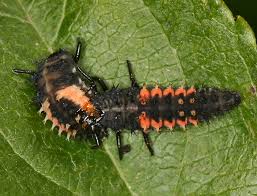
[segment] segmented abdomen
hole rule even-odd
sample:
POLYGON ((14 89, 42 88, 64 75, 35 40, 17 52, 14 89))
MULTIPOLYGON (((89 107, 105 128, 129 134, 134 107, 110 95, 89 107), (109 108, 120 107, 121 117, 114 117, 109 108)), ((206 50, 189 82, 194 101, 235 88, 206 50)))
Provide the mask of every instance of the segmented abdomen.
POLYGON ((104 127, 116 130, 127 129, 142 129, 146 132, 152 128, 158 130, 163 127, 166 127, 171 129, 177 126, 184 128, 189 124, 196 125, 202 121, 208 121, 211 117, 222 114, 226 111, 230 110, 236 106, 241 102, 240 95, 236 92, 214 88, 207 88, 197 89, 193 87, 179 88, 174 88, 170 87, 166 88, 161 88, 157 86, 154 88, 148 88, 145 86, 141 88, 113 89, 95 97, 94 103, 97 108, 99 108, 105 112, 103 118, 100 122, 104 127))
POLYGON ((184 128, 188 124, 197 125, 198 121, 197 115, 198 111, 196 100, 196 89, 192 87, 190 88, 180 88, 174 89, 171 87, 165 88, 167 89, 162 89, 157 86, 154 88, 148 90, 145 86, 140 90, 139 97, 139 108, 140 112, 139 119, 139 124, 142 129, 146 132, 151 127, 156 129, 157 131, 164 126, 168 128, 173 129, 177 125, 184 128))
POLYGON ((236 92, 226 90, 222 90, 217 88, 207 88, 197 89, 193 87, 187 88, 175 88, 169 87, 164 89, 157 87, 150 89, 144 87, 140 90, 139 97, 140 102, 139 109, 141 113, 139 116, 139 123, 141 128, 146 132, 150 127, 154 128, 158 131, 162 127, 164 126, 171 129, 177 125, 183 128, 187 125, 191 124, 196 126, 199 122, 204 121, 208 121, 212 116, 216 116, 222 114, 226 111, 230 110, 239 104, 241 101, 240 95, 236 92))

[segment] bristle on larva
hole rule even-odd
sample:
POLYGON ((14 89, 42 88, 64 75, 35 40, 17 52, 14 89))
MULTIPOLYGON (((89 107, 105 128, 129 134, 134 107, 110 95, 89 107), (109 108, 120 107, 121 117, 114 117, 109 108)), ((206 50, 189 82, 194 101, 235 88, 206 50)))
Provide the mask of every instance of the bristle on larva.
POLYGON ((45 117, 43 121, 44 125, 48 119, 50 122, 51 120, 52 124, 51 130, 52 130, 56 127, 58 126, 59 128, 59 134, 60 136, 63 131, 67 133, 68 131, 69 133, 69 129, 70 125, 66 124, 65 126, 58 121, 57 118, 53 117, 50 108, 49 109, 50 104, 47 98, 43 103, 41 109, 39 110, 43 110, 39 113, 45 112, 45 117))

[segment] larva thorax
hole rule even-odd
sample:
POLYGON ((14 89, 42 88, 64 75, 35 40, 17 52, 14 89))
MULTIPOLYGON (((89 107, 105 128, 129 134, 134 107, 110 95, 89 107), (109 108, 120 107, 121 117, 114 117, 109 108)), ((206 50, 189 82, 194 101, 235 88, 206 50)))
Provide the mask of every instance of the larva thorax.
POLYGON ((128 88, 120 89, 114 88, 95 97, 93 101, 93 103, 95 107, 104 112, 103 118, 98 122, 105 128, 110 128, 114 130, 119 130, 126 129, 135 130, 139 128, 138 123, 138 115, 139 111, 138 106, 139 108, 139 102, 138 97, 139 89, 137 88, 128 88))
POLYGON ((44 61, 39 64, 38 67, 35 78, 35 83, 38 92, 37 99, 38 102, 41 107, 40 112, 46 113, 45 120, 49 120, 53 123, 53 127, 59 127, 59 135, 63 132, 67 132, 68 136, 71 135, 75 136, 77 132, 81 134, 87 134, 91 131, 85 131, 88 126, 90 130, 90 123, 102 115, 95 108, 91 101, 92 95, 90 95, 90 87, 82 80, 77 72, 76 64, 71 54, 63 50, 59 50, 59 51, 51 55, 44 61))

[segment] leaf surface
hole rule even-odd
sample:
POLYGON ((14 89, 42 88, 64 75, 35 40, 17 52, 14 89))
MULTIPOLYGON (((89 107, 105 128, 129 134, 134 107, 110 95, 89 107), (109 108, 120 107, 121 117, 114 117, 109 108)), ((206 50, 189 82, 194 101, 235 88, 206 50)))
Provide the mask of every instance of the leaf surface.
POLYGON ((0 71, 1 84, 0 97, 0 170, 1 194, 24 195, 46 194, 51 195, 112 195, 120 193, 124 195, 161 195, 204 194, 257 194, 257 164, 256 117, 257 105, 256 94, 250 91, 257 81, 256 62, 257 62, 256 41, 251 29, 241 17, 235 18, 221 0, 170 0, 166 1, 142 0, 119 1, 45 0, 36 1, 32 0, 1 0, 0 5, 0 42, 1 46, 0 71), (31 82, 25 77, 14 75, 11 70, 15 67, 34 70, 36 61, 44 58, 59 48, 66 48, 74 52, 77 37, 82 38, 85 44, 80 64, 85 70, 106 80, 109 86, 119 84, 120 89, 130 84, 125 61, 131 59, 136 77, 140 84, 181 85, 212 86, 236 90, 242 94, 243 102, 240 107, 222 117, 216 118, 198 127, 188 127, 185 132, 177 128, 175 132, 151 133, 156 156, 150 157, 140 134, 136 135, 125 134, 126 142, 132 145, 132 151, 120 162, 117 155, 114 135, 104 142, 104 147, 99 150, 92 150, 87 142, 67 141, 50 130, 51 124, 42 124, 43 117, 38 115, 32 100, 36 93, 31 82))

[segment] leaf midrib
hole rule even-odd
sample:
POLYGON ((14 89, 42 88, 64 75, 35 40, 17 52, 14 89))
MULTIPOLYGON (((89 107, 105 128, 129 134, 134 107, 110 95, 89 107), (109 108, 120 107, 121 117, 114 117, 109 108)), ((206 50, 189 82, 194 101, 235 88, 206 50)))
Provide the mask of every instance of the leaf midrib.
MULTIPOLYGON (((21 22, 26 22, 32 26, 35 31, 38 35, 41 40, 44 44, 49 52, 49 53, 53 53, 53 49, 44 38, 42 34, 37 28, 34 23, 31 17, 24 7, 20 1, 21 0, 16 0, 16 1, 20 6, 22 10, 27 18, 27 20, 25 19, 19 18, 17 19, 21 22)), ((34 166, 30 164, 28 160, 26 159, 14 149, 12 145, 9 141, 5 136, 1 129, 0 128, 0 132, 1 134, 7 142, 15 154, 18 156, 28 164, 35 172, 44 177, 51 182, 52 182, 58 186, 68 191, 73 194, 78 195, 69 189, 68 189, 64 186, 60 184, 56 181, 50 177, 41 173, 41 172, 36 170, 34 166)), ((115 159, 109 150, 105 148, 110 158, 120 177, 126 186, 131 195, 138 195, 132 191, 131 188, 128 183, 125 179, 126 179, 122 172, 117 165, 117 163, 115 160, 115 159)), ((64 0, 62 16, 59 23, 58 27, 53 40, 52 41, 53 44, 56 39, 57 39, 59 31, 60 31, 65 15, 65 11, 67 2, 67 0, 64 0)))

